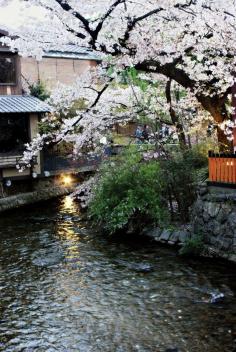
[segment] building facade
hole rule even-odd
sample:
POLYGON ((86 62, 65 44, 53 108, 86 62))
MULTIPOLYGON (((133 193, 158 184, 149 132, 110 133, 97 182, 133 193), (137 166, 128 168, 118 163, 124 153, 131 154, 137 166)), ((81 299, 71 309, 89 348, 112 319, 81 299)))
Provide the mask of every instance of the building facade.
POLYGON ((42 60, 38 61, 34 58, 21 58, 20 63, 21 69, 22 81, 31 84, 37 83, 39 81, 43 82, 48 89, 52 90, 60 83, 67 85, 72 85, 80 75, 97 65, 99 58, 91 52, 82 48, 77 47, 73 45, 67 45, 63 47, 63 51, 51 51, 44 54, 42 60))
MULTIPOLYGON (((71 85, 81 74, 95 66, 99 62, 99 58, 91 52, 72 45, 65 46, 63 50, 57 51, 46 52, 41 61, 38 61, 32 57, 26 58, 22 57, 16 52, 11 52, 8 47, 0 44, 0 182, 2 185, 11 183, 17 180, 32 178, 32 175, 39 177, 44 177, 45 173, 43 158, 41 153, 37 155, 30 168, 22 173, 19 173, 16 166, 23 154, 25 148, 25 144, 30 142, 38 133, 38 123, 44 114, 51 110, 48 105, 36 98, 25 94, 25 86, 35 84, 39 81, 43 83, 50 92, 60 83, 67 85, 71 85)), ((5 31, 0 31, 0 37, 8 35, 5 31)))

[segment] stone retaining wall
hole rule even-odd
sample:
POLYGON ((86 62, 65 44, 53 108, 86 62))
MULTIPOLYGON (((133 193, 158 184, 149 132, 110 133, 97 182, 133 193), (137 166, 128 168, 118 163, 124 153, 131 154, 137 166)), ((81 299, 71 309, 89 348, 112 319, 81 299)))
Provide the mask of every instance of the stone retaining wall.
POLYGON ((192 212, 192 232, 204 235, 205 243, 219 256, 236 262, 236 189, 229 189, 221 187, 203 186, 199 190, 199 195, 192 212))
POLYGON ((191 223, 178 229, 165 229, 155 228, 151 230, 144 230, 143 234, 158 242, 173 245, 183 246, 186 241, 197 235, 202 235, 204 242, 204 250, 203 255, 205 256, 225 258, 236 263, 236 189, 221 188, 203 185, 199 189, 198 199, 192 208, 191 223))
POLYGON ((144 230, 142 234, 150 238, 155 241, 160 243, 172 245, 183 246, 186 241, 190 239, 193 235, 191 231, 191 227, 186 225, 187 226, 182 226, 181 225, 179 229, 163 229, 157 228, 159 227, 149 230, 144 230))

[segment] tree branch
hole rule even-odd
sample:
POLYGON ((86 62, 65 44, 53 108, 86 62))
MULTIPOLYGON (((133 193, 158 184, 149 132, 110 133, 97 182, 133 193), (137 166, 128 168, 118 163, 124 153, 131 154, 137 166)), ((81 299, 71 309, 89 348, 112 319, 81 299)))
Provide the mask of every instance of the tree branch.
POLYGON ((93 36, 93 31, 90 27, 90 24, 88 20, 78 12, 73 9, 68 3, 63 0, 55 0, 58 5, 66 12, 71 12, 73 16, 77 19, 82 23, 83 27, 92 38, 93 36))
POLYGON ((196 83, 194 80, 190 79, 188 75, 184 72, 184 70, 177 68, 176 65, 177 64, 179 59, 175 59, 172 63, 167 63, 162 65, 158 62, 157 61, 147 60, 142 62, 135 65, 135 68, 138 70, 147 72, 154 73, 162 74, 167 77, 174 80, 182 86, 187 89, 193 89, 196 83))

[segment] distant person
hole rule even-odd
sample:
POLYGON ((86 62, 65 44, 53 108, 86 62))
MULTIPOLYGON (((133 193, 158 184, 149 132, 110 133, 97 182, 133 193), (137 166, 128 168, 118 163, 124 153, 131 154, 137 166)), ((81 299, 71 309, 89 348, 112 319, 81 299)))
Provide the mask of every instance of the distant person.
POLYGON ((162 140, 165 136, 165 125, 163 124, 161 126, 160 133, 160 137, 162 140))
POLYGON ((170 127, 166 126, 165 127, 164 133, 165 137, 168 137, 169 135, 169 128, 170 127))
POLYGON ((142 140, 144 141, 148 141, 149 137, 148 128, 149 127, 145 124, 142 131, 142 140))
POLYGON ((137 126, 137 128, 135 132, 135 136, 137 140, 137 143, 141 143, 142 141, 142 132, 143 132, 140 126, 137 126))
POLYGON ((112 138, 109 142, 110 143, 106 145, 104 149, 104 153, 106 157, 112 157, 110 156, 115 155, 114 152, 114 142, 112 138))

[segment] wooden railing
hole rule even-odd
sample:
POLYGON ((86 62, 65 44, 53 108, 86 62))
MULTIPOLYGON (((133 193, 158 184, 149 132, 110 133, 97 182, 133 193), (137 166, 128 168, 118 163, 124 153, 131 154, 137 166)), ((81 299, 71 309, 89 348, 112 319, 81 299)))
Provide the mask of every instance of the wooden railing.
MULTIPOLYGON (((16 160, 15 166, 17 165, 21 167, 22 166, 26 166, 25 162, 22 159, 23 156, 19 156, 21 157, 17 157, 16 160)), ((33 166, 38 165, 38 158, 37 156, 33 156, 30 163, 32 167, 33 166)))
POLYGON ((17 159, 22 157, 18 155, 14 155, 16 156, 0 156, 0 168, 15 167, 17 162, 17 159))
POLYGON ((231 184, 232 184, 236 185, 236 154, 222 154, 224 153, 218 154, 211 151, 209 153, 209 181, 214 183, 231 184))
MULTIPOLYGON (((20 164, 24 165, 24 163, 22 161, 22 155, 9 155, 3 156, 5 155, 0 155, 0 169, 9 168, 15 168, 17 164, 22 165, 20 164)), ((31 164, 34 165, 38 164, 37 163, 37 157, 33 157, 32 160, 31 164)))

